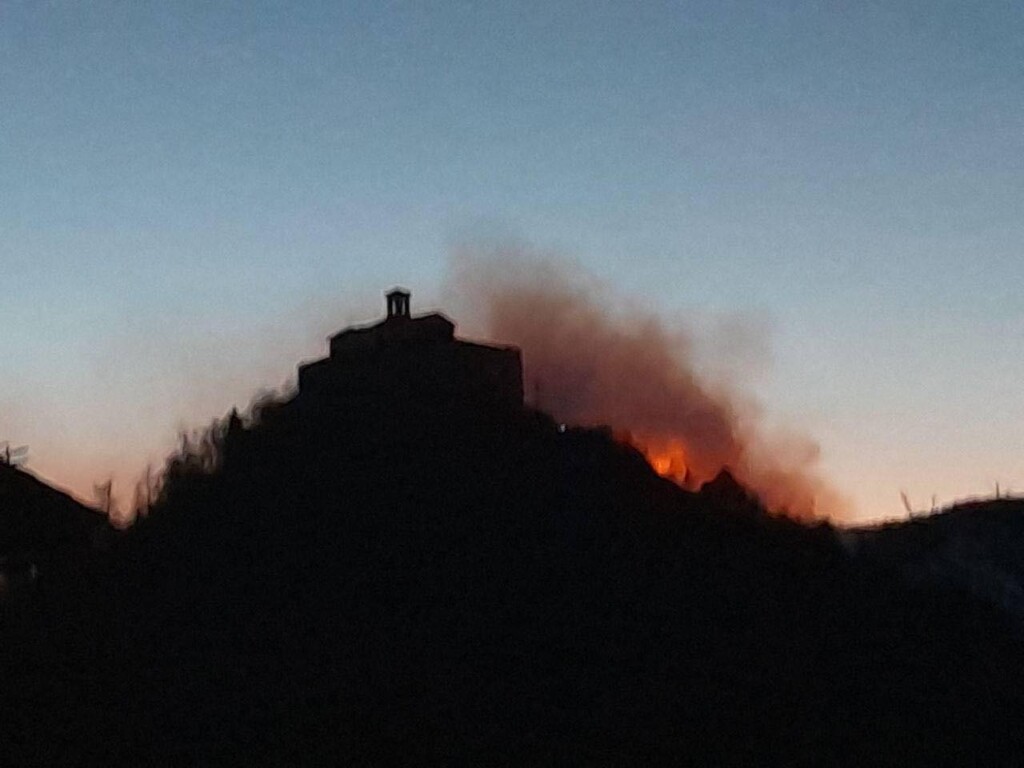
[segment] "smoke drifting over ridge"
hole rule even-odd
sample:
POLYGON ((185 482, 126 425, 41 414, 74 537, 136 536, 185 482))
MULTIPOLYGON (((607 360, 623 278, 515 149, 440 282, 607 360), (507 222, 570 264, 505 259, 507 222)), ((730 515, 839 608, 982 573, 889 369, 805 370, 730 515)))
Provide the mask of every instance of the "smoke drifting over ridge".
POLYGON ((713 386, 698 374, 690 335, 679 329, 669 328, 652 314, 621 307, 596 280, 566 263, 519 249, 463 249, 454 256, 451 282, 454 295, 471 305, 460 309, 482 324, 489 338, 519 346, 523 350, 527 398, 562 422, 580 425, 606 425, 644 452, 657 471, 694 490, 727 468, 772 510, 802 519, 846 517, 846 503, 817 472, 818 447, 809 440, 768 438, 754 409, 721 386, 713 386))

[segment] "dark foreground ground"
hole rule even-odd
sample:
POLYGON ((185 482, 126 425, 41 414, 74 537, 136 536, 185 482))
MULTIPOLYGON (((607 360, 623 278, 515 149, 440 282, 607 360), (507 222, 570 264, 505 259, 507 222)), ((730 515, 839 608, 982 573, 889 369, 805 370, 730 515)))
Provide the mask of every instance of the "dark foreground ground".
POLYGON ((160 503, 133 531, 49 561, 34 586, 0 607, 0 765, 1024 765, 1024 666, 1019 633, 1005 611, 954 584, 907 579, 890 557, 852 557, 826 525, 810 528, 766 516, 725 478, 700 494, 689 494, 654 476, 639 456, 598 432, 560 431, 542 417, 493 420, 459 419, 298 426, 283 411, 178 457, 160 503))

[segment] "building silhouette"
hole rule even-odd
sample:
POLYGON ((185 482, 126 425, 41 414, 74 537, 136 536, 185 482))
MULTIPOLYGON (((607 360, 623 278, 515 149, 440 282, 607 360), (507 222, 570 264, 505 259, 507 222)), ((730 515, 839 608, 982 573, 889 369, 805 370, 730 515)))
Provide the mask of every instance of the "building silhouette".
POLYGON ((440 313, 412 316, 409 291, 396 287, 386 294, 387 317, 375 324, 344 329, 329 339, 330 356, 298 366, 298 392, 293 402, 300 407, 328 413, 380 416, 446 417, 469 414, 501 414, 523 410, 523 384, 521 354, 516 347, 475 343, 456 338, 454 322, 440 313))

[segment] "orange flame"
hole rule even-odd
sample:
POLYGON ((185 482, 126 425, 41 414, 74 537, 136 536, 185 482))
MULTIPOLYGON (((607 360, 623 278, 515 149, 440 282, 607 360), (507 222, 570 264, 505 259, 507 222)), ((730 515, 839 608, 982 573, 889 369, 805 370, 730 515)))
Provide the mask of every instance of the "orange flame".
POLYGON ((622 432, 616 436, 620 441, 630 444, 643 454, 654 471, 661 476, 672 480, 681 486, 688 487, 688 483, 692 480, 688 459, 688 451, 684 443, 679 438, 655 438, 640 436, 627 432, 622 432))

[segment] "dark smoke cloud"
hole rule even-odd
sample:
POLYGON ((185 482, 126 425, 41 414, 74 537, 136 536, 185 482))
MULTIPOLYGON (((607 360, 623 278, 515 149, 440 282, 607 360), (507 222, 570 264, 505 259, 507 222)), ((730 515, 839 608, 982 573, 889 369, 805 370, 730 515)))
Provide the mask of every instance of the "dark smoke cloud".
POLYGON ((767 436, 755 401, 734 382, 710 382, 697 371, 694 337, 683 329, 667 326, 656 317, 614 296, 606 286, 565 260, 519 247, 460 247, 453 258, 450 284, 453 301, 477 331, 494 340, 515 344, 523 350, 527 392, 541 408, 565 423, 584 425, 607 424, 645 448, 683 444, 688 472, 683 484, 695 489, 727 467, 771 509, 805 519, 817 517, 843 518, 846 507, 834 490, 816 473, 818 448, 809 438, 767 436))

